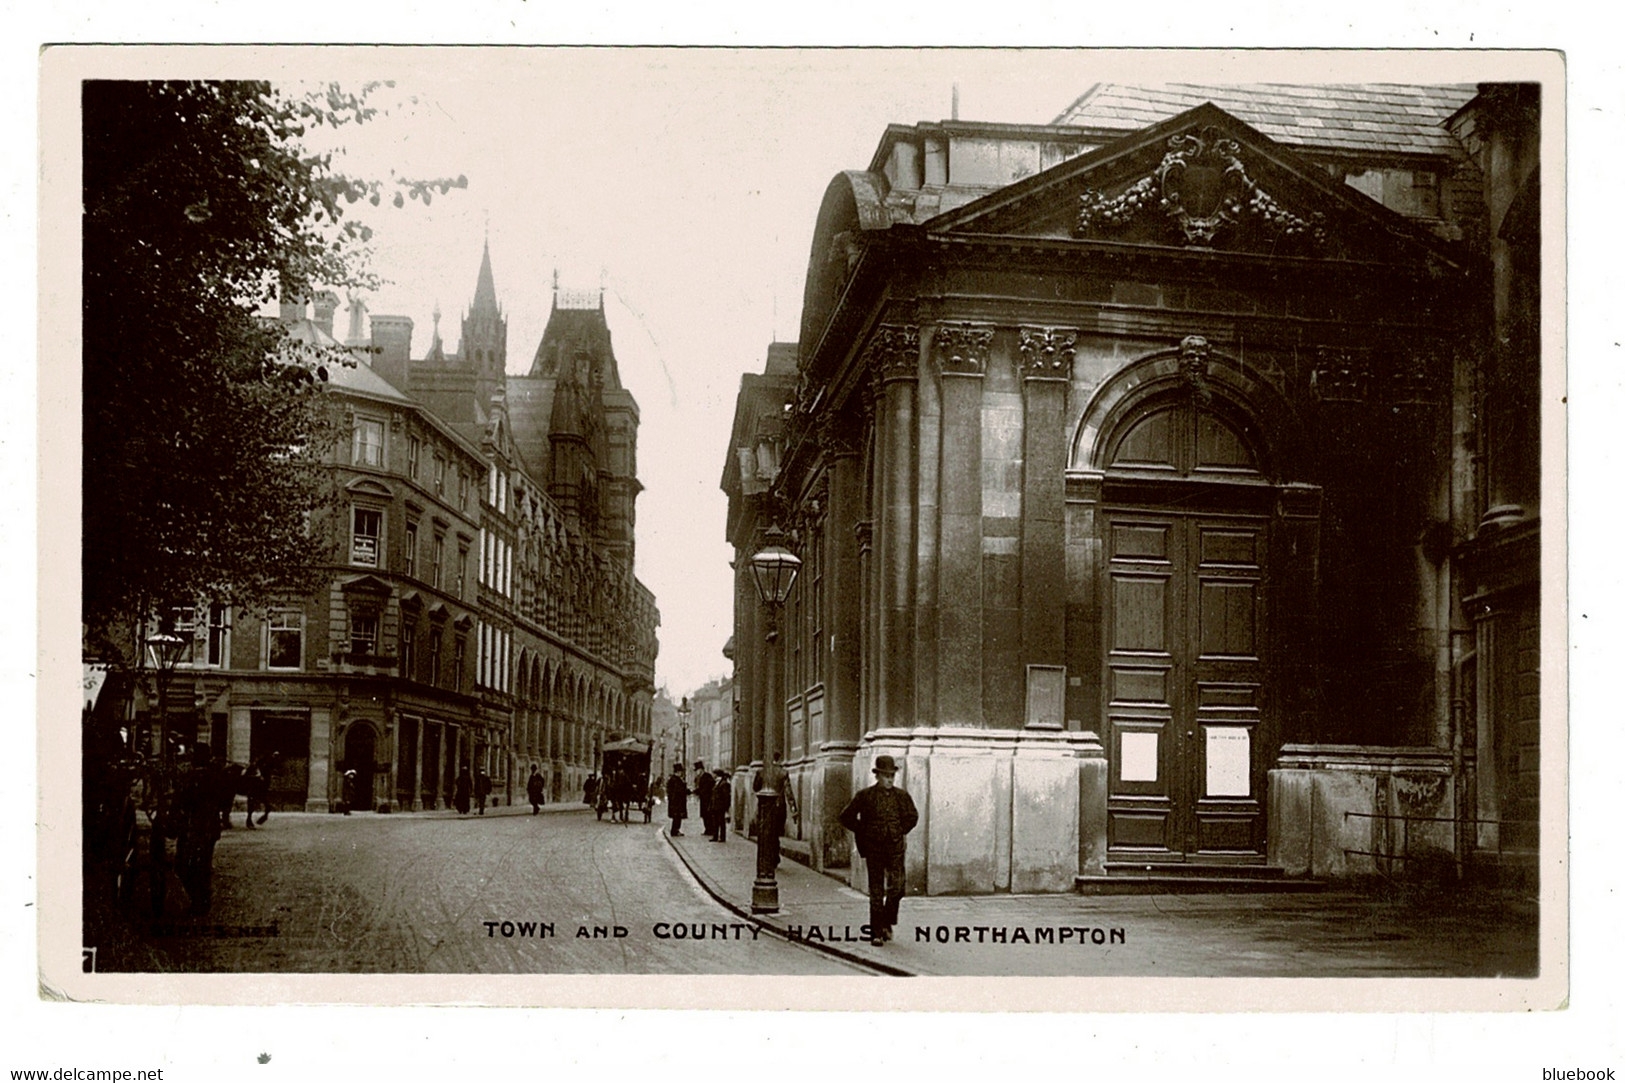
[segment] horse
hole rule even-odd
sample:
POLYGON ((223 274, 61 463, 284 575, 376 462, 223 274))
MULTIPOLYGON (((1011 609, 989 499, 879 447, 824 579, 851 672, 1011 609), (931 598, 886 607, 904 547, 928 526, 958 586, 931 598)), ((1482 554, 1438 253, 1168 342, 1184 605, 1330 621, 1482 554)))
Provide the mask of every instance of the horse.
POLYGON ((231 829, 231 815, 236 797, 240 795, 246 799, 246 827, 252 829, 256 826, 254 818, 256 807, 260 809, 259 825, 263 826, 268 818, 270 809, 268 800, 270 760, 259 760, 247 765, 233 763, 224 768, 219 794, 219 806, 222 828, 231 829))

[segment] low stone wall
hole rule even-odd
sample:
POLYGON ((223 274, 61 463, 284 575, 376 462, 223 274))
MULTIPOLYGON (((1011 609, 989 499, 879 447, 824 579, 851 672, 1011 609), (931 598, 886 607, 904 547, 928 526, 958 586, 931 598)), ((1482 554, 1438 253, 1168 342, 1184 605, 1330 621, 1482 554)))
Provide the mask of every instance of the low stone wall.
POLYGON ((1456 815, 1450 753, 1445 750, 1345 745, 1287 745, 1268 776, 1268 861, 1290 875, 1340 880, 1379 875, 1406 878, 1425 877, 1453 867, 1456 858, 1455 825, 1444 821, 1456 815))
MULTIPOLYGON (((1105 773, 1089 769, 1094 761, 1104 763, 1104 751, 1093 734, 1037 728, 1014 730, 939 727, 874 731, 857 748, 850 767, 853 788, 871 783, 874 758, 887 753, 899 762, 898 784, 908 790, 920 812, 920 824, 911 835, 905 867, 910 891, 927 894, 963 894, 1072 892, 1085 854, 1105 842, 1082 838, 1079 824, 1092 823, 1083 781, 1105 773)), ((867 877, 861 861, 852 861, 852 884, 862 890, 867 877)))

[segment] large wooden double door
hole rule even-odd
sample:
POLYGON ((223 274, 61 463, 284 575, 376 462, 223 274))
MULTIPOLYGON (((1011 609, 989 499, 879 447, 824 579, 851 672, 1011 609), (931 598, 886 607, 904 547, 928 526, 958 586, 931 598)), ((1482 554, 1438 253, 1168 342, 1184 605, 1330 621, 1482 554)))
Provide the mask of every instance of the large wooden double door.
POLYGON ((1167 507, 1108 506, 1105 510, 1105 697, 1110 781, 1108 789, 1108 847, 1111 860, 1251 862, 1262 860, 1265 850, 1264 775, 1278 739, 1271 718, 1266 647, 1267 515, 1174 511, 1167 507))

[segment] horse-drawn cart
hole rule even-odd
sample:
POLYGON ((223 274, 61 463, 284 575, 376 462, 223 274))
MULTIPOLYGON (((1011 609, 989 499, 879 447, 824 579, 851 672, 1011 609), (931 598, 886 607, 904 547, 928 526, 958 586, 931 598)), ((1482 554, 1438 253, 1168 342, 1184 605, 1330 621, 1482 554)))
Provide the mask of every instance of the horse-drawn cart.
POLYGON ((635 808, 641 812, 645 823, 651 822, 652 804, 649 791, 650 744, 630 738, 604 745, 602 753, 602 769, 596 804, 597 815, 601 820, 607 810, 613 821, 624 823, 628 822, 631 810, 635 808))

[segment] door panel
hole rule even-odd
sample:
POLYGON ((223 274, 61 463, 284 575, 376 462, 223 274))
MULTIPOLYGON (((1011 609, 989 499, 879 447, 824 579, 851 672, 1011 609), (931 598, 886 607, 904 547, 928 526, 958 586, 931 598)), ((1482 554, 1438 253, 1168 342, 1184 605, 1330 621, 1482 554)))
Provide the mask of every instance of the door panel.
POLYGON ((1275 734, 1265 723, 1264 588, 1266 569, 1266 519, 1235 515, 1171 514, 1161 509, 1107 509, 1106 678, 1111 765, 1108 799, 1108 846, 1117 856, 1161 860, 1256 860, 1264 853, 1263 777, 1275 734))

